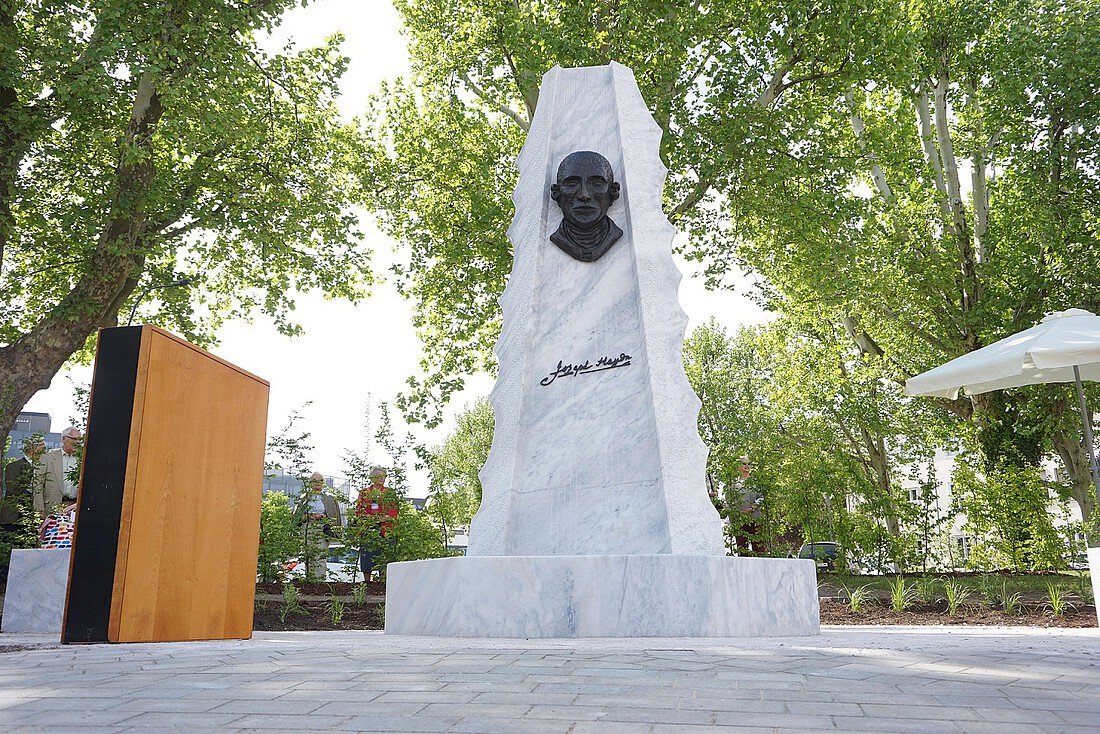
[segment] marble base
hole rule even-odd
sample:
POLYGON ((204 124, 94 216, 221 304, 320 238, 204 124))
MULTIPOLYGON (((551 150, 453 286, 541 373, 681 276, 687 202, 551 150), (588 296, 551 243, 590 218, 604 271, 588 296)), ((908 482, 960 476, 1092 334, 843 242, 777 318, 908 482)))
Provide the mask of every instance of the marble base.
POLYGON ((13 549, 4 599, 1 631, 5 633, 26 632, 61 632, 68 581, 71 549, 13 549))
POLYGON ((1098 625, 1100 627, 1100 547, 1089 547, 1087 550, 1087 556, 1091 579, 1093 593, 1094 605, 1097 611, 1098 625))
POLYGON ((658 555, 550 556, 471 556, 396 563, 388 565, 385 630, 386 634, 462 637, 518 638, 640 637, 753 637, 818 635, 819 611, 815 565, 812 560, 664 554, 658 555))

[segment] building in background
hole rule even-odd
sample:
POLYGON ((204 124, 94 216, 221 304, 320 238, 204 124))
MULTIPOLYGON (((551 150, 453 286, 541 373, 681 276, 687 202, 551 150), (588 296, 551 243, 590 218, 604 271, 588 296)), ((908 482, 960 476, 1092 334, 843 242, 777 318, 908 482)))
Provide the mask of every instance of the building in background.
POLYGON ((7 445, 4 454, 4 462, 24 457, 23 442, 35 435, 41 435, 47 451, 61 446, 61 432, 51 432, 52 419, 48 413, 28 412, 21 412, 16 419, 15 425, 9 434, 10 441, 7 445))

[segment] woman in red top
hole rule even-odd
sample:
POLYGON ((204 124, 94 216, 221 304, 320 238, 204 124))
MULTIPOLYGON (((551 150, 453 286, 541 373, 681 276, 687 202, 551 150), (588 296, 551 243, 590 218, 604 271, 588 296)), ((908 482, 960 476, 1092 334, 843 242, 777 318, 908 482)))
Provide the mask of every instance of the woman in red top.
MULTIPOLYGON (((392 490, 384 486, 387 471, 381 466, 373 466, 369 474, 371 484, 360 492, 356 503, 355 516, 361 521, 376 515, 382 514, 396 519, 398 515, 398 507, 392 490)), ((360 542, 360 550, 359 554, 360 566, 366 580, 370 580, 377 557, 381 554, 378 543, 374 543, 367 537, 361 537, 360 542)), ((393 526, 393 522, 388 520, 377 523, 380 533, 383 538, 393 526)), ((368 523, 362 522, 364 535, 370 532, 368 523)), ((390 545, 393 545, 394 539, 390 538, 390 545)))

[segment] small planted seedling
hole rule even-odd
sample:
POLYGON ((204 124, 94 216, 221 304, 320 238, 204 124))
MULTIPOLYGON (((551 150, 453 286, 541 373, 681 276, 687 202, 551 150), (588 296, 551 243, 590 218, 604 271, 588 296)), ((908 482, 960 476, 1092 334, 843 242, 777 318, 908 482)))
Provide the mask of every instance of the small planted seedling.
POLYGON ((948 615, 952 617, 956 615, 959 609, 964 606, 972 591, 959 581, 951 580, 944 583, 944 591, 948 607, 948 615))
POLYGON ((353 600, 356 606, 364 605, 367 594, 367 588, 365 583, 358 583, 352 587, 352 594, 353 600))
POLYGON ((1000 593, 1001 605, 1004 612, 1009 615, 1014 615, 1022 612, 1022 596, 1020 592, 1009 593, 1007 587, 1007 581, 1002 583, 1002 588, 1000 593))
POLYGON ((340 599, 334 594, 327 605, 331 620, 334 626, 340 624, 346 611, 346 605, 344 601, 340 599))
POLYGON ((301 607, 299 589, 292 584, 288 583, 283 585, 283 602, 280 608, 279 613, 280 622, 285 622, 286 618, 291 614, 301 614, 305 612, 301 607))
POLYGON ((906 582, 902 576, 896 576, 890 585, 890 603, 891 609, 895 612, 903 612, 908 610, 912 606, 916 599, 916 593, 914 587, 906 582))
POLYGON ((871 599, 871 593, 868 585, 864 585, 851 590, 844 588, 848 598, 847 606, 851 612, 859 612, 865 602, 871 599))
POLYGON ((1069 605, 1065 592, 1057 585, 1053 583, 1047 583, 1048 599, 1044 606, 1054 617, 1060 617, 1065 613, 1069 605))

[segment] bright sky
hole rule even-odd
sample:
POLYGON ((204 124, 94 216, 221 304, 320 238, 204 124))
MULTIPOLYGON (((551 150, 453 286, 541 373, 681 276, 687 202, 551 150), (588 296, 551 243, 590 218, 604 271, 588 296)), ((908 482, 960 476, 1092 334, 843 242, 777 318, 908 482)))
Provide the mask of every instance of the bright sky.
MULTIPOLYGON (((268 320, 258 318, 253 325, 235 321, 220 332, 221 345, 211 351, 271 382, 268 436, 281 430, 292 410, 303 413, 299 428, 310 432, 314 449, 310 455, 316 469, 328 475, 341 475, 346 468, 341 456, 348 450, 367 451, 371 463, 389 464, 390 459, 371 441, 379 423, 379 401, 391 402, 409 375, 420 374, 421 347, 411 324, 411 308, 389 283, 381 283, 369 299, 356 306, 315 295, 301 295, 295 315, 306 334, 294 340, 278 334, 268 320), (364 427, 368 408, 370 413, 369 429, 364 427)), ((349 119, 363 111, 367 96, 378 88, 380 81, 408 73, 408 59, 397 13, 386 0, 318 0, 287 15, 280 30, 266 46, 276 50, 289 40, 300 46, 315 45, 338 31, 347 37, 342 48, 352 61, 342 83, 342 111, 349 119)), ((680 286, 680 302, 690 318, 688 332, 713 317, 732 331, 737 325, 763 322, 768 316, 740 293, 749 287, 744 280, 737 282, 738 292, 707 292, 699 278, 688 277, 699 269, 677 257, 685 277, 680 286)), ((35 395, 25 409, 51 414, 54 432, 63 429, 74 415, 72 382, 90 383, 91 368, 81 368, 56 376, 50 388, 35 395)), ((471 379, 465 392, 454 399, 443 427, 434 431, 413 430, 428 445, 439 444, 453 427, 454 416, 466 405, 489 393, 493 380, 483 375, 471 379)), ((384 275, 395 243, 366 222, 365 245, 374 251, 373 260, 378 275, 384 275)), ((414 472, 410 478, 410 496, 425 496, 427 475, 414 472)), ((403 426, 395 410, 397 428, 403 426)))

